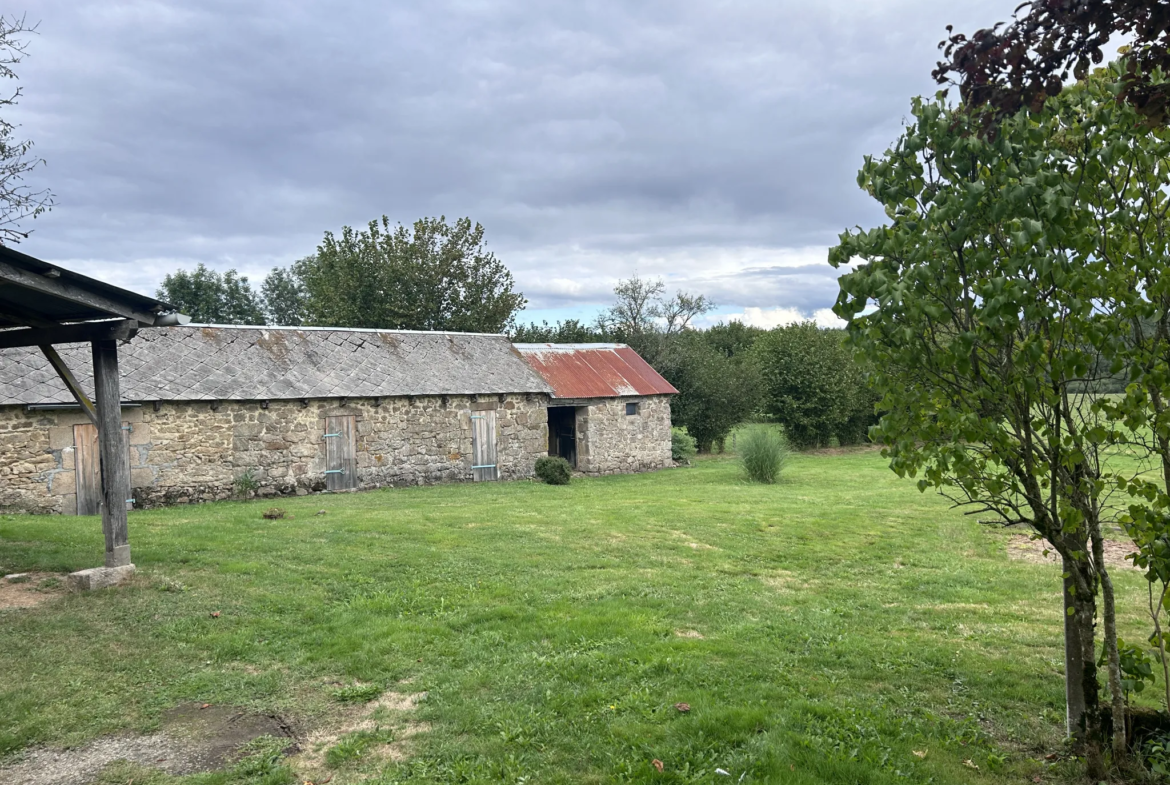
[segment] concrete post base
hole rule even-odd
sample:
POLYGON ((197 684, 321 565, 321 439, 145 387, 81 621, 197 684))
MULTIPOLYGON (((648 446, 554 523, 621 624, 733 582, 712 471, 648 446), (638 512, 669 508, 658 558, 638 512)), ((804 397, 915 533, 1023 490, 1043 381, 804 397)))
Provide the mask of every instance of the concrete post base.
POLYGON ((115 567, 102 567, 83 570, 69 574, 66 578, 67 585, 73 591, 89 591, 118 585, 130 579, 135 572, 135 566, 131 564, 115 567))

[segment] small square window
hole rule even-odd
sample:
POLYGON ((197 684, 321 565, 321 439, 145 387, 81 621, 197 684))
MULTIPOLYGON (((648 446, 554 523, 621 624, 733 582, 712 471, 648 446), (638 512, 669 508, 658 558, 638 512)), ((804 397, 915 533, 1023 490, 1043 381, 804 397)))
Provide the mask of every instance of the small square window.
POLYGON ((639 403, 626 403, 626 416, 632 416, 637 415, 639 410, 639 403))

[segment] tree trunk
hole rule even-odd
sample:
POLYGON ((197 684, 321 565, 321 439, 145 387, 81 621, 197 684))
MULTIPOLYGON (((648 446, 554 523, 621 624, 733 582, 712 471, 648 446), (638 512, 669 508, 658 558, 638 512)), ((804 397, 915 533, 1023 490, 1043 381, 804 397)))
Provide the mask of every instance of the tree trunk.
POLYGON ((1082 648, 1080 637, 1081 627, 1076 616, 1075 583, 1072 573, 1074 567, 1069 558, 1063 558, 1063 589, 1064 623, 1066 714, 1066 733, 1069 738, 1080 740, 1084 738, 1086 702, 1083 680, 1084 674, 1082 648))
POLYGON ((1115 766, 1121 766, 1128 756, 1125 697, 1121 684, 1121 671, 1117 637, 1115 600, 1112 582, 1104 561, 1104 548, 1099 526, 1095 525, 1092 530, 1092 545, 1097 572, 1101 581, 1101 592, 1103 601, 1104 645, 1107 660, 1108 678, 1111 699, 1112 729, 1112 744, 1113 762, 1115 766))
POLYGON ((1084 708, 1079 724, 1080 734, 1075 736, 1076 746, 1085 758, 1088 777, 1098 781, 1106 778, 1102 747, 1103 730, 1099 699, 1099 688, 1095 655, 1095 598, 1083 587, 1092 585, 1092 568, 1085 562, 1073 562, 1073 570, 1080 573, 1073 577, 1079 587, 1074 597, 1074 620, 1077 627, 1079 662, 1081 691, 1084 699, 1084 708))

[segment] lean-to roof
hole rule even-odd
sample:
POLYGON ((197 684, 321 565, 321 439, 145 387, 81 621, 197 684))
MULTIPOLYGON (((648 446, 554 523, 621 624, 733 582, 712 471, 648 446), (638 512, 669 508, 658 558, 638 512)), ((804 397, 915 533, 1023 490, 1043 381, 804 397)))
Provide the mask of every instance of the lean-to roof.
MULTIPOLYGON (((189 325, 149 329, 119 348, 122 397, 125 401, 275 400, 280 399, 522 393, 550 393, 551 387, 520 357, 504 335, 339 329, 189 325)), ((45 359, 36 348, 0 349, 0 405, 66 403, 74 401, 45 359)), ((88 393, 92 391, 92 368, 89 344, 64 344, 56 347, 88 393)))
POLYGON ((536 343, 532 344, 515 344, 516 349, 553 389, 553 398, 575 399, 673 394, 679 392, 632 349, 625 344, 565 344, 536 343))

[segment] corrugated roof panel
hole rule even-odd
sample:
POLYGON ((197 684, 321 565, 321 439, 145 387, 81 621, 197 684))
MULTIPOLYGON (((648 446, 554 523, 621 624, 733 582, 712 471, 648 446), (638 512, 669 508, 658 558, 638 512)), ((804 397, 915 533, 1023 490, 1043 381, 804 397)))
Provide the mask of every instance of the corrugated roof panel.
POLYGON ((658 394, 677 394, 679 390, 675 388, 639 355, 626 345, 616 350, 616 354, 621 357, 632 370, 640 375, 654 392, 658 394))
POLYGON ((553 389, 555 398, 570 399, 670 394, 679 392, 631 348, 623 344, 515 344, 516 348, 553 389))

